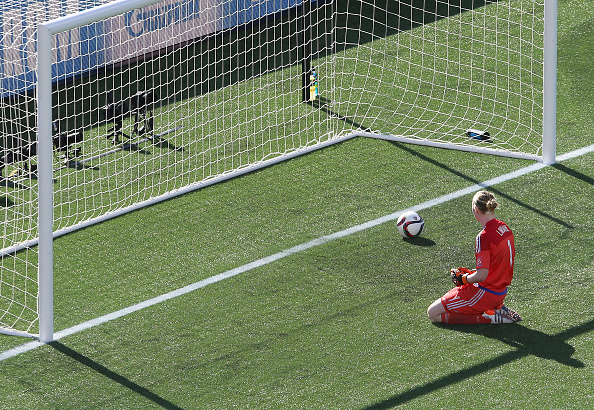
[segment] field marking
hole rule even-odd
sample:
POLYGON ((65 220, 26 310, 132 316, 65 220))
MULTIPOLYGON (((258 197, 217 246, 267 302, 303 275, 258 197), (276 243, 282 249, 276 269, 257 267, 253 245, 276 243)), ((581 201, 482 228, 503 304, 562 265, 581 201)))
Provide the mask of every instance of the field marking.
MULTIPOLYGON (((408 210, 419 211, 468 195, 482 189, 517 178, 547 167, 540 162, 486 181, 478 183, 422 203, 393 213, 346 229, 290 248, 230 270, 145 301, 97 318, 82 323, 55 333, 54 340, 58 340, 67 336, 77 333, 130 314, 143 309, 180 296, 251 270, 271 263, 286 257, 340 238, 351 235, 396 219, 403 212, 408 210)), ((45 344, 38 341, 31 341, 0 353, 0 361, 14 357, 18 355, 35 349, 45 344)), ((578 157, 594 151, 594 144, 557 157, 558 162, 578 157)))

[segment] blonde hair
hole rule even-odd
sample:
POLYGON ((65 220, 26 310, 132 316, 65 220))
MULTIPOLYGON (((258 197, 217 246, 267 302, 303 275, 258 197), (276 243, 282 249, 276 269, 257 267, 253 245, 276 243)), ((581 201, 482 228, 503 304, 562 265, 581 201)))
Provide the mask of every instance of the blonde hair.
POLYGON ((477 209, 483 213, 492 213, 500 206, 496 200, 495 196, 490 192, 484 190, 478 192, 474 195, 472 203, 477 209))

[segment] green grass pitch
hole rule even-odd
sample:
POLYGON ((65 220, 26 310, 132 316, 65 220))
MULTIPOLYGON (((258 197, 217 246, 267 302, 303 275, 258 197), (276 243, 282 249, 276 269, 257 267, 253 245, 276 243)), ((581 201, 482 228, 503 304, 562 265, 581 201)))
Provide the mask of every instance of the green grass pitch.
MULTIPOLYGON (((515 325, 446 327, 429 324, 425 308, 450 287, 449 267, 473 264, 474 238, 480 228, 470 212, 470 194, 419 211, 427 223, 420 239, 402 240, 392 221, 299 252, 161 303, 60 339, 56 342, 1 361, 0 386, 1 407, 13 409, 225 409, 229 408, 304 409, 470 408, 579 409, 594 407, 592 387, 594 359, 592 197, 594 190, 593 151, 490 187, 502 203, 497 215, 516 232, 516 274, 505 303, 522 314, 524 320, 515 325)), ((271 255, 528 166, 533 162, 358 138, 55 239, 55 328, 60 331, 271 255)), ((592 145, 590 134, 594 126, 594 72, 590 61, 594 9, 588 0, 559 0, 558 155, 592 145)), ((1 336, 0 353, 24 344, 26 339, 1 336)))

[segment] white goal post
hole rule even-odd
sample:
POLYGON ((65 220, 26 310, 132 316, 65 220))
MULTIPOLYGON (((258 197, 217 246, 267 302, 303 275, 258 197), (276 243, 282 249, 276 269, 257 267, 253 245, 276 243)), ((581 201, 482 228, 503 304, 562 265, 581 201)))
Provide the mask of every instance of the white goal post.
POLYGON ((56 236, 358 136, 554 163, 556 156, 556 108, 557 0, 129 0, 10 0, 0 7, 0 52, 6 59, 0 63, 0 135, 2 152, 28 152, 17 160, 3 163, 6 218, 3 223, 0 275, 0 333, 31 336, 45 343, 54 340, 53 293, 53 241, 56 236), (22 149, 24 140, 37 151, 22 149), (15 133, 28 136, 9 139, 15 133))

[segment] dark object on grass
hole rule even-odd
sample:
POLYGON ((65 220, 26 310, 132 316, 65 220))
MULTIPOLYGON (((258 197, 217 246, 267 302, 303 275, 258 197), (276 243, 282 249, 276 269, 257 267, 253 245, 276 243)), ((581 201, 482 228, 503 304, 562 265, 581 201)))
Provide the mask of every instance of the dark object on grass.
POLYGON ((153 131, 153 117, 152 106, 154 99, 153 94, 149 91, 140 91, 131 97, 131 111, 134 116, 134 134, 140 136, 149 133, 152 137, 153 131))
POLYGON ((70 132, 66 131, 62 132, 59 125, 58 121, 54 121, 53 126, 54 131, 53 140, 53 144, 57 152, 61 153, 63 159, 67 162, 81 155, 82 151, 82 147, 73 147, 73 145, 83 142, 84 136, 81 131, 70 132))
POLYGON ((110 91, 107 95, 107 105, 103 109, 105 121, 109 122, 113 122, 113 127, 109 129, 107 137, 111 140, 114 145, 120 143, 120 137, 125 138, 123 137, 130 138, 122 130, 124 116, 128 113, 128 108, 124 102, 119 102, 117 103, 113 101, 113 95, 110 91))
POLYGON ((467 130, 466 135, 471 138, 483 141, 487 140, 491 137, 490 136, 489 132, 475 129, 471 129, 467 130))
MULTIPOLYGON (((30 160, 37 154, 37 142, 34 141, 7 151, 0 159, 0 181, 2 172, 5 166, 14 164, 23 163, 22 170, 28 173, 35 173, 37 170, 37 164, 30 164, 30 160)), ((18 173, 18 169, 11 174, 12 175, 18 173)))

